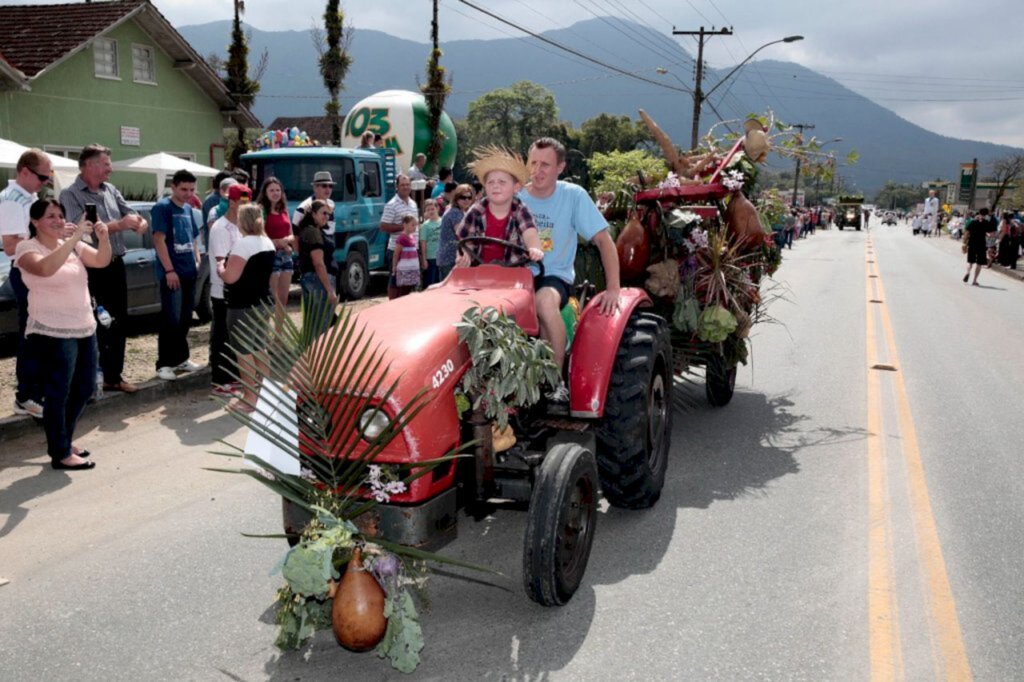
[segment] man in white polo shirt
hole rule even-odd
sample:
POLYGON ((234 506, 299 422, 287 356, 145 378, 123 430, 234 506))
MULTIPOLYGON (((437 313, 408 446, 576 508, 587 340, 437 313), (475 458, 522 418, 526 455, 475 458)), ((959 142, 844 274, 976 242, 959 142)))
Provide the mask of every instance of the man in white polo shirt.
MULTIPOLYGON (((21 241, 29 238, 29 209, 38 198, 37 194, 50 179, 52 172, 51 162, 43 151, 34 148, 23 152, 16 165, 16 176, 0 194, 0 233, 5 254, 13 259, 16 246, 21 241)), ((24 283, 19 269, 12 264, 9 278, 15 294, 18 314, 19 335, 16 368, 17 387, 14 405, 14 414, 27 414, 38 419, 42 419, 42 389, 36 355, 26 342, 24 333, 27 321, 28 290, 24 283)))
MULTIPOLYGON (((411 197, 411 179, 402 173, 396 176, 396 195, 386 203, 382 213, 380 230, 390 235, 387 247, 385 262, 391 271, 393 260, 394 250, 398 236, 402 231, 402 220, 405 215, 412 215, 418 219, 419 214, 416 202, 411 197)), ((389 274, 388 291, 388 296, 391 300, 397 296, 397 287, 393 270, 389 274)), ((416 239, 418 243, 418 234, 416 239)))

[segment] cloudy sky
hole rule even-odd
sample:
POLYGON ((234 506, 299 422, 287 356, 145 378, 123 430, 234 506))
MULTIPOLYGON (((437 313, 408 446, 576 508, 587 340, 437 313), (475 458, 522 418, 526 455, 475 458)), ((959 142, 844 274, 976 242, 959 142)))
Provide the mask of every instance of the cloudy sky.
MULTIPOLYGON (((593 18, 594 13, 640 21, 669 35, 673 26, 680 30, 732 26, 734 36, 712 38, 704 55, 711 66, 721 68, 736 64, 762 44, 793 34, 806 36, 802 42, 770 46, 758 57, 792 61, 827 75, 917 124, 943 135, 1024 146, 1024 127, 1019 113, 1024 106, 1024 3, 1020 0, 824 0, 781 0, 773 3, 744 0, 469 0, 474 3, 537 32, 593 18)), ((432 0, 342 0, 348 17, 356 27, 380 30, 406 39, 427 42, 432 0)), ((263 30, 308 29, 323 9, 325 0, 247 0, 245 22, 263 30)), ((441 40, 522 36, 457 0, 441 0, 441 40)), ((234 0, 152 0, 174 25, 198 24, 230 18, 234 0)), ((572 46, 613 64, 615 59, 600 46, 572 46)), ((695 54, 693 38, 679 37, 680 44, 695 54)), ((792 92, 789 97, 814 97, 813 93, 792 92)))

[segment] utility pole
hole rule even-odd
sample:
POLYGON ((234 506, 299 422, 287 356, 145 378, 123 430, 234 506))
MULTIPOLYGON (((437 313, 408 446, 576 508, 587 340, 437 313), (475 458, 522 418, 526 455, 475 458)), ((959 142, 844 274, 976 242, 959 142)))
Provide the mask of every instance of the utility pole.
MULTIPOLYGON (((797 155, 796 160, 796 164, 793 193, 791 203, 791 207, 796 207, 797 203, 797 195, 799 180, 801 165, 801 157, 797 155)), ((799 123, 801 124, 793 124, 789 127, 799 129, 801 136, 805 129, 814 129, 816 125, 812 124, 799 123)))
POLYGON ((691 148, 695 150, 697 146, 699 131, 699 123, 701 112, 701 107, 704 97, 702 89, 703 69, 703 51, 706 37, 717 35, 733 35, 732 28, 723 28, 715 32, 714 27, 707 32, 702 25, 698 31, 678 31, 673 27, 672 35, 687 35, 698 36, 698 53, 696 61, 695 88, 693 95, 693 109, 691 139, 691 148))

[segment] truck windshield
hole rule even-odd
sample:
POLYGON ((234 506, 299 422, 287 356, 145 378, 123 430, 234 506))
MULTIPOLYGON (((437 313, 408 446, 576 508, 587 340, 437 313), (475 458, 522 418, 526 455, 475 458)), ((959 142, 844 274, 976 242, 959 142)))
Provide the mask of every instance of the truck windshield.
POLYGON ((290 201, 302 201, 312 194, 312 183, 315 172, 329 171, 335 183, 331 198, 336 202, 349 202, 355 199, 356 194, 353 161, 347 158, 321 158, 285 158, 260 160, 257 165, 256 174, 258 186, 262 186, 263 181, 272 175, 280 180, 290 201))

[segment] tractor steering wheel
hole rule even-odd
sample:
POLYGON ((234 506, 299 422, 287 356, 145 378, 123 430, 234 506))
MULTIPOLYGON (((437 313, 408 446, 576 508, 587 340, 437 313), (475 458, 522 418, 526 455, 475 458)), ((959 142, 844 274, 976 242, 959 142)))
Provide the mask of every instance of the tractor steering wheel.
POLYGON ((468 243, 494 244, 509 248, 524 256, 525 260, 519 264, 508 261, 492 261, 492 263, 504 267, 519 267, 531 264, 538 266, 539 270, 537 277, 544 277, 545 269, 542 261, 532 261, 529 257, 529 250, 517 244, 510 241, 483 235, 465 237, 457 242, 457 249, 469 257, 473 266, 483 264, 479 250, 472 250, 465 248, 468 243))

